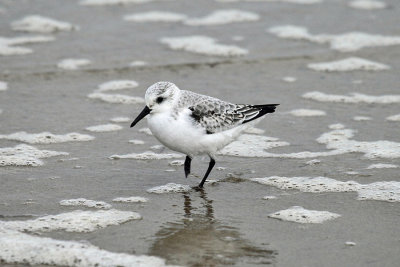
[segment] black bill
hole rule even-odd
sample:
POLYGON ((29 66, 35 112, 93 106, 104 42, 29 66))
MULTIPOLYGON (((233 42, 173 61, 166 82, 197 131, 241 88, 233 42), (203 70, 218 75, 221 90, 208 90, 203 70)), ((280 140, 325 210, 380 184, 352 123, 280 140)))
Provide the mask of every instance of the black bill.
POLYGON ((131 127, 135 126, 138 122, 151 112, 151 109, 146 106, 145 107, 142 111, 133 122, 132 122, 130 127, 131 127))

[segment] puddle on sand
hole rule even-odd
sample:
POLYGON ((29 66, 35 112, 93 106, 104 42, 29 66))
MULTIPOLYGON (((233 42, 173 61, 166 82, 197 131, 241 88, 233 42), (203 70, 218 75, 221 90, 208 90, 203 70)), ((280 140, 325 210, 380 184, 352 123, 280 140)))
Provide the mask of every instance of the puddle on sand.
POLYGON ((165 224, 156 234, 156 240, 150 249, 148 255, 158 256, 167 260, 167 264, 174 264, 184 266, 212 266, 231 265, 239 262, 249 264, 273 264, 276 255, 276 251, 259 248, 251 244, 251 242, 242 238, 238 229, 227 225, 215 218, 212 203, 213 201, 208 199, 205 191, 193 191, 183 194, 184 207, 184 214, 182 220, 165 224))

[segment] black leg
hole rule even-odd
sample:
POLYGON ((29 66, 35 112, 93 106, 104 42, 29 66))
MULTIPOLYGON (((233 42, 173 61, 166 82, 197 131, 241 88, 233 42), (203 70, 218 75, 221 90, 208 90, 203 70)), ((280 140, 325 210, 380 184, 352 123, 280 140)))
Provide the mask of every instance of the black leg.
POLYGON ((190 173, 191 161, 192 159, 188 156, 187 155, 184 163, 185 178, 186 177, 187 179, 187 177, 190 173))
POLYGON ((209 175, 215 164, 215 160, 214 159, 210 157, 209 167, 208 168, 204 177, 198 187, 201 188, 202 188, 206 180, 209 175))

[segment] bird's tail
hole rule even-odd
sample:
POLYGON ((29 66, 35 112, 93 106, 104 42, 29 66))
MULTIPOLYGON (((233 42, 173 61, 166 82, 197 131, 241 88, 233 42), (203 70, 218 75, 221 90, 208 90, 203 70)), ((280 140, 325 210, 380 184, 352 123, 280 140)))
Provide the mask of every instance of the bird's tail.
POLYGON ((246 123, 256 119, 268 113, 274 113, 276 108, 279 104, 265 104, 263 105, 250 105, 249 108, 250 106, 252 110, 258 112, 257 114, 256 112, 256 116, 252 116, 248 119, 242 122, 245 123, 246 123))

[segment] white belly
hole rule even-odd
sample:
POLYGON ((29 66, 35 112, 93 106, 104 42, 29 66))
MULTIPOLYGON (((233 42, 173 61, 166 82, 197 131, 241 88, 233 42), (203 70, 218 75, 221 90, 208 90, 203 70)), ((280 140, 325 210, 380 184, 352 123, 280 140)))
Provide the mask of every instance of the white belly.
POLYGON ((204 129, 195 126, 191 120, 188 114, 182 114, 175 118, 168 113, 160 113, 156 114, 150 114, 148 117, 148 125, 153 134, 162 144, 171 149, 191 156, 199 154, 207 154, 212 155, 234 140, 242 131, 240 126, 230 130, 214 134, 206 134, 204 129))

